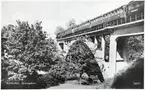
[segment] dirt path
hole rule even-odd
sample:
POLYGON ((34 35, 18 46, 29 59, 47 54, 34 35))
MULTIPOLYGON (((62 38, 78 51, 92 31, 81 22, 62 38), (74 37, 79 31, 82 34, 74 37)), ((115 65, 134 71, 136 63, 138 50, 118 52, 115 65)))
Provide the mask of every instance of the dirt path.
POLYGON ((96 84, 92 85, 82 85, 77 82, 79 81, 74 81, 76 80, 72 81, 67 81, 66 83, 62 84, 61 84, 58 86, 51 87, 48 89, 96 89, 96 84))

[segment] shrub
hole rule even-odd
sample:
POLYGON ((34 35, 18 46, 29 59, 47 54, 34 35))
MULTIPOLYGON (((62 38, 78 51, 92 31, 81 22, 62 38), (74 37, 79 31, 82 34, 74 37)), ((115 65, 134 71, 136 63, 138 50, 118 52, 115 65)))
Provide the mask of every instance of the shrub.
MULTIPOLYGON (((53 64, 53 60, 51 60, 55 57, 55 53, 53 52, 57 52, 56 44, 52 38, 47 38, 47 36, 46 32, 42 30, 41 22, 36 22, 35 24, 31 24, 31 25, 27 22, 18 20, 17 23, 17 25, 12 25, 4 26, 1 31, 2 31, 1 37, 3 38, 2 43, 2 52, 4 57, 5 55, 5 53, 12 56, 17 62, 20 61, 31 66, 39 65, 41 70, 42 69, 43 70, 44 69, 49 70, 52 64, 53 64), (40 65, 38 64, 42 64, 40 65), (41 67, 42 66, 44 67, 41 67)), ((13 68, 15 72, 17 72, 19 67, 16 66, 16 67, 13 68)), ((15 64, 13 65, 15 66, 15 64)))
POLYGON ((144 35, 140 35, 136 36, 131 36, 126 38, 126 41, 124 46, 126 46, 128 51, 127 54, 129 58, 127 62, 130 62, 137 59, 137 58, 141 57, 142 54, 143 56, 144 48, 144 35))
MULTIPOLYGON (((52 65, 53 66, 55 63, 56 53, 58 52, 55 41, 51 38, 47 38, 47 34, 42 29, 41 22, 36 22, 35 24, 31 25, 26 22, 22 21, 22 22, 18 20, 17 23, 17 25, 9 25, 2 28, 2 35, 1 33, 2 39, 2 55, 4 58, 2 61, 2 68, 6 69, 9 71, 16 73, 16 75, 12 77, 13 81, 18 80, 18 82, 21 82, 21 77, 21 76, 26 75, 27 77, 23 82, 35 82, 36 84, 37 87, 39 83, 37 80, 38 76, 36 72, 34 71, 31 72, 32 69, 37 69, 42 70, 49 71, 52 65), (11 56, 12 60, 8 59, 6 63, 5 56, 11 56), (21 74, 23 75, 20 76, 20 73, 21 74), (32 72, 32 76, 31 74, 32 72)), ((44 80, 41 80, 41 84, 46 79, 47 82, 47 79, 53 82, 50 83, 46 82, 49 85, 56 85, 57 81, 56 83, 57 80, 62 82, 64 81, 63 79, 59 77, 55 77, 51 75, 52 77, 42 76, 42 78, 44 77, 44 80)), ((34 85, 33 85, 29 87, 29 85, 24 85, 18 84, 20 85, 9 85, 8 88, 17 88, 35 88, 34 85)), ((8 78, 3 75, 2 75, 2 78, 8 78)), ((5 73, 7 72, 3 71, 5 75, 5 73)), ((4 81, 3 84, 5 83, 4 81)))
POLYGON ((72 74, 85 72, 86 73, 90 76, 91 75, 98 75, 100 81, 103 82, 104 80, 104 79, 99 66, 92 52, 88 46, 87 47, 87 43, 86 45, 83 40, 77 40, 77 41, 73 43, 70 47, 70 48, 66 57, 66 61, 68 64, 66 67, 67 72, 70 72, 72 74))
POLYGON ((143 89, 144 85, 144 60, 143 58, 139 58, 139 59, 135 61, 131 64, 130 65, 126 70, 124 70, 120 73, 115 75, 114 81, 113 82, 111 86, 112 88, 121 89, 125 88, 126 89, 132 89, 134 88, 143 89))
POLYGON ((38 80, 39 85, 43 87, 43 88, 47 88, 53 86, 59 85, 60 83, 64 83, 65 82, 65 78, 59 74, 57 73, 48 73, 48 74, 41 76, 38 80))

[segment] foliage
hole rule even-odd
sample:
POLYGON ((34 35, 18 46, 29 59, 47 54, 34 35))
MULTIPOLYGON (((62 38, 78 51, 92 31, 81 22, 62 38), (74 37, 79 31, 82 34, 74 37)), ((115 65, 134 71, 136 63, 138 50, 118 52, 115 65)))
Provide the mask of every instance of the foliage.
POLYGON ((72 74, 79 73, 83 71, 89 75, 98 75, 99 79, 102 81, 104 80, 102 74, 100 70, 100 68, 92 52, 89 48, 83 41, 84 40, 78 40, 72 44, 69 51, 68 52, 68 53, 66 57, 66 62, 68 62, 68 65, 66 67, 67 71, 71 73, 72 74))
POLYGON ((66 23, 67 28, 70 28, 76 25, 76 23, 74 19, 70 19, 72 20, 68 21, 67 25, 66 23))
POLYGON ((61 32, 65 31, 65 29, 63 27, 59 26, 57 26, 56 29, 55 33, 56 35, 61 32))
POLYGON ((17 21, 17 26, 8 25, 7 27, 3 27, 2 29, 2 49, 3 53, 5 51, 9 54, 7 55, 12 55, 14 58, 15 59, 24 63, 26 66, 31 65, 31 67, 40 69, 44 69, 49 70, 49 69, 51 66, 51 64, 54 64, 53 59, 54 56, 55 58, 54 52, 57 52, 56 45, 54 42, 54 40, 50 38, 48 40, 46 37, 46 32, 43 32, 42 29, 41 22, 37 22, 33 25, 29 25, 28 22, 25 22, 17 21), (6 39, 5 42, 3 39, 6 39))
POLYGON ((42 29, 41 22, 36 22, 35 24, 31 25, 28 24, 28 22, 25 22, 17 21, 17 25, 15 26, 12 25, 4 26, 2 29, 1 37, 2 41, 2 75, 3 77, 2 82, 3 88, 6 88, 5 85, 7 86, 7 88, 30 88, 41 88, 46 86, 44 84, 44 86, 38 85, 44 82, 43 81, 40 83, 37 80, 39 76, 35 70, 38 70, 49 71, 52 66, 56 64, 61 58, 59 56, 58 51, 56 47, 56 44, 53 39, 49 38, 46 37, 46 32, 42 31, 42 29), (19 84, 20 85, 6 85, 6 83, 7 81, 14 82, 18 82, 19 84), (33 82, 37 84, 31 85, 22 85, 21 82, 26 83, 24 82, 29 83, 33 82))
POLYGON ((64 60, 64 57, 61 57, 60 52, 58 52, 54 58, 55 58, 55 65, 52 65, 48 73, 44 75, 42 75, 42 76, 38 78, 38 82, 41 87, 42 85, 42 88, 47 88, 51 86, 55 86, 61 84, 59 83, 64 83, 66 79, 66 69, 65 68, 67 64, 66 63, 64 60))
POLYGON ((126 68, 125 68, 118 73, 116 73, 116 76, 115 74, 114 79, 112 83, 111 88, 120 89, 143 89, 144 85, 144 58, 138 58, 138 59, 134 61, 126 68))
POLYGON ((128 50, 128 54, 129 58, 128 62, 131 61, 135 60, 140 57, 141 57, 142 54, 143 56, 144 48, 144 36, 142 35, 138 35, 140 36, 135 36, 127 37, 126 39, 125 46, 126 46, 128 50))
MULTIPOLYGON (((70 58, 71 56, 73 60, 70 61, 74 62, 86 62, 83 60, 87 60, 87 58, 92 59, 94 58, 94 56, 91 52, 91 51, 85 43, 81 43, 83 42, 80 40, 78 41, 77 41, 74 43, 73 44, 70 48, 69 52, 67 56, 68 59, 70 55, 70 58)), ((66 60, 68 60, 67 58, 66 60)))
POLYGON ((38 80, 38 82, 41 87, 42 84, 44 88, 49 88, 47 87, 59 85, 59 83, 64 83, 65 82, 65 78, 58 73, 53 72, 49 72, 48 74, 41 76, 38 80))

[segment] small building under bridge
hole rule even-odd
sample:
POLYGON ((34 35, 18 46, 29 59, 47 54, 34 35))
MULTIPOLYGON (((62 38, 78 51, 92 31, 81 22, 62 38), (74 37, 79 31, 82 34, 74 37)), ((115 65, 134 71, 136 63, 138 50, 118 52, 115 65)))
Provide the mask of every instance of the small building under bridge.
POLYGON ((126 45, 126 41, 128 37, 141 36, 143 39, 144 37, 144 1, 132 1, 125 5, 124 5, 116 9, 97 17, 96 17, 81 24, 77 25, 57 34, 57 41, 63 51, 65 51, 65 53, 66 55, 72 43, 76 41, 77 39, 78 38, 82 36, 89 36, 91 40, 91 42, 86 43, 90 49, 96 49, 95 53, 94 54, 97 61, 103 61, 105 66, 101 66, 104 77, 112 77, 117 72, 121 69, 124 68, 125 64, 127 65, 130 58, 128 54, 128 48, 126 45))

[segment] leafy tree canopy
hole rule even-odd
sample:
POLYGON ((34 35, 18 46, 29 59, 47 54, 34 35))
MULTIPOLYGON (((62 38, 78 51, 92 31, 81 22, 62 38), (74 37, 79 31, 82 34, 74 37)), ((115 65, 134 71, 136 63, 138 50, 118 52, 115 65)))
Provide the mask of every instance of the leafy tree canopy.
POLYGON ((86 45, 83 40, 77 40, 77 41, 73 43, 70 47, 70 48, 66 57, 66 62, 68 62, 68 66, 66 66, 66 67, 68 71, 68 72, 72 73, 76 73, 81 72, 83 71, 89 75, 98 75, 99 78, 102 82, 104 79, 99 66, 92 52, 88 46, 87 47, 87 43, 86 45))
POLYGON ((72 20, 68 21, 67 25, 66 23, 67 28, 70 28, 76 25, 76 23, 74 19, 70 19, 72 20))
POLYGON ((62 27, 61 26, 57 26, 56 28, 55 35, 56 35, 61 32, 66 30, 62 27))
POLYGON ((29 25, 28 22, 20 21, 18 19, 16 27, 12 25, 4 26, 2 29, 1 38, 2 36, 2 53, 8 53, 8 55, 12 55, 14 59, 18 60, 26 64, 26 65, 30 65, 36 68, 45 68, 49 69, 54 62, 55 52, 57 52, 56 44, 55 44, 53 39, 49 38, 48 40, 46 36, 46 31, 45 33, 42 29, 41 23, 43 22, 37 22, 34 24, 29 25))

